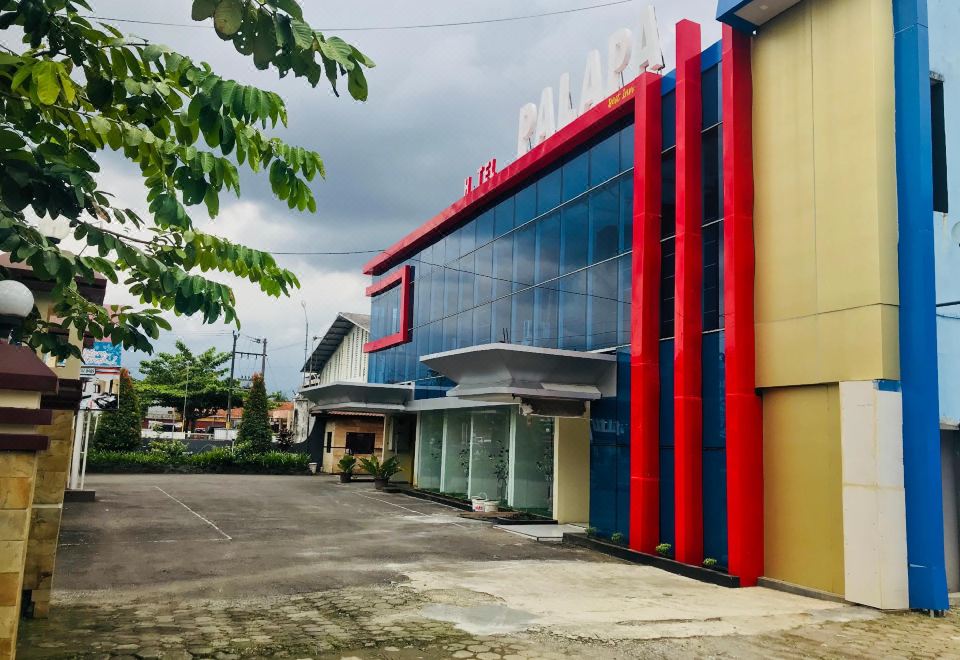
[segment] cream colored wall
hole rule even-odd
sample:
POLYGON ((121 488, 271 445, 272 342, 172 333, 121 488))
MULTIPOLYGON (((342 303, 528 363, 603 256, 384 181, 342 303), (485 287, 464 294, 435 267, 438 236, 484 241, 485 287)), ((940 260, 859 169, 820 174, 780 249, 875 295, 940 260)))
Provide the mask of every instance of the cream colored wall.
POLYGON ((554 460, 554 517, 560 524, 577 522, 584 523, 589 522, 590 484, 590 466, 589 419, 557 418, 554 460))
POLYGON ((355 325, 343 339, 320 373, 319 383, 324 384, 334 382, 367 382, 368 355, 362 351, 363 344, 369 341, 369 332, 355 325))
MULTIPOLYGON (((755 36, 753 48, 757 378, 763 401, 765 517, 765 576, 841 595, 845 595, 844 530, 839 390, 840 381, 899 380, 896 194, 892 10, 889 3, 876 0, 806 0, 770 22, 755 36)), ((866 433, 868 429, 851 429, 851 434, 866 433)))
MULTIPOLYGON (((56 358, 49 356, 41 356, 47 366, 54 370, 58 378, 72 380, 79 379, 82 359, 71 357, 59 364, 56 358)), ((42 318, 49 320, 52 315, 52 300, 49 295, 41 292, 34 292, 36 306, 42 318)), ((71 327, 69 334, 69 342, 78 347, 82 346, 82 339, 77 331, 71 327)))

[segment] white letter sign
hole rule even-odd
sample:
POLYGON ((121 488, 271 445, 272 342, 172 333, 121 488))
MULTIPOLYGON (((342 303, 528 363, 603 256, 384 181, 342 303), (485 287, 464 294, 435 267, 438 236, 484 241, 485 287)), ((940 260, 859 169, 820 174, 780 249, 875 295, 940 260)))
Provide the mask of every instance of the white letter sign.
POLYGON ((641 26, 639 60, 638 64, 641 72, 648 70, 656 72, 664 69, 664 61, 660 43, 655 11, 653 5, 647 5, 641 19, 641 26))
POLYGON ((520 108, 517 150, 517 157, 522 156, 530 150, 536 129, 537 115, 537 107, 534 103, 529 103, 520 108))
POLYGON ((604 97, 602 75, 601 58, 598 50, 592 50, 588 55, 587 62, 582 85, 579 109, 579 114, 583 114, 592 107, 602 101, 604 97))
POLYGON ((610 36, 608 43, 608 92, 612 93, 623 86, 623 73, 630 63, 632 53, 633 39, 632 32, 626 28, 622 28, 610 36))
POLYGON ((537 120, 536 131, 536 138, 535 143, 539 144, 551 136, 556 132, 556 125, 554 111, 553 91, 551 87, 547 87, 542 92, 537 120))

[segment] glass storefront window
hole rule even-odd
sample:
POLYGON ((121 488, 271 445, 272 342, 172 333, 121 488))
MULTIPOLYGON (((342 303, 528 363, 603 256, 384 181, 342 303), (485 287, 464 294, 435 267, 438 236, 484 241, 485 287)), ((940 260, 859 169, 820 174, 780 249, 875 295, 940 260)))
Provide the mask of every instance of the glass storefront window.
POLYGON ((420 429, 417 456, 416 485, 419 489, 440 491, 441 461, 443 448, 444 428, 444 414, 440 412, 425 412, 420 415, 420 429))
POLYGON ((562 168, 562 199, 566 201, 570 200, 587 190, 589 183, 589 152, 585 152, 565 163, 562 168))
POLYGON ((476 244, 478 247, 487 244, 493 239, 494 231, 494 213, 492 209, 478 216, 476 223, 476 244))
POLYGON ((557 348, 558 318, 559 301, 558 282, 555 281, 542 286, 538 286, 535 290, 534 319, 534 345, 546 348, 557 348))
POLYGON ((559 279, 560 298, 559 305, 560 310, 559 327, 559 348, 570 350, 584 350, 587 344, 586 340, 587 320, 586 271, 582 271, 559 279))
POLYGON ((552 513, 554 470, 554 417, 523 416, 515 411, 515 431, 510 454, 511 462, 510 472, 511 482, 509 502, 510 507, 549 517, 552 513))
POLYGON ((446 424, 445 439, 443 447, 443 459, 441 485, 441 491, 454 497, 467 498, 470 454, 471 416, 469 412, 451 411, 446 414, 446 424))
POLYGON ((557 169, 543 175, 537 183, 537 213, 542 214, 550 211, 558 206, 561 201, 561 170, 557 169))
POLYGON ((535 185, 529 185, 516 194, 516 219, 515 223, 518 227, 531 220, 537 215, 537 198, 535 185))
POLYGON ((583 268, 587 265, 589 242, 588 238, 589 216, 589 206, 585 199, 562 209, 561 218, 561 275, 583 268))
POLYGON ((537 226, 536 275, 535 279, 538 284, 558 276, 559 272, 560 240, 560 217, 558 213, 553 213, 538 221, 537 226))
POLYGON ((590 153, 590 186, 600 185, 620 172, 620 138, 619 133, 614 133, 591 148, 590 153))
POLYGON ((534 306, 535 298, 534 289, 529 288, 515 295, 512 307, 513 313, 512 326, 510 339, 513 344, 532 345, 534 338, 534 306))
POLYGON ((471 413, 470 463, 469 467, 468 494, 472 497, 484 496, 488 499, 495 499, 507 505, 507 491, 509 479, 510 409, 491 409, 471 413))
POLYGON ((620 216, 619 183, 615 181, 591 193, 589 201, 590 213, 590 263, 597 263, 614 257, 618 254, 619 246, 619 222, 620 216))
POLYGON ((494 214, 494 236, 500 236, 512 230, 514 226, 515 216, 515 201, 513 197, 509 197, 496 206, 494 214))
POLYGON ((617 346, 618 324, 617 320, 618 306, 618 265, 617 260, 609 260, 588 269, 588 293, 589 307, 588 314, 589 326, 588 349, 593 350, 617 346))

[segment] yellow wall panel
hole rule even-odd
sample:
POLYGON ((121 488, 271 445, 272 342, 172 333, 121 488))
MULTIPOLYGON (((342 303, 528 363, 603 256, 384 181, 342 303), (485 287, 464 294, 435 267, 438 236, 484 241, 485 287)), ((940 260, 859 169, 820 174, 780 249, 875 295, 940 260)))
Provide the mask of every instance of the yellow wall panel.
POLYGON ((780 388, 766 391, 763 397, 764 455, 764 492, 765 576, 786 582, 841 595, 844 591, 844 573, 839 388, 835 385, 816 385, 807 387, 780 388))
POLYGON ((758 322, 809 315, 816 312, 816 261, 809 258, 815 248, 814 178, 813 127, 809 13, 805 11, 789 11, 763 31, 763 38, 754 39, 753 69, 754 87, 754 142, 756 277, 756 313, 758 322))
POLYGON ((871 305, 804 317, 757 324, 757 386, 762 388, 837 382, 850 380, 899 379, 898 338, 898 307, 891 305, 871 305))
POLYGON ((754 109, 757 366, 758 384, 762 387, 900 377, 896 356, 896 324, 884 321, 892 314, 880 306, 897 304, 897 227, 895 178, 892 14, 888 5, 871 0, 806 0, 767 25, 753 41, 754 109))

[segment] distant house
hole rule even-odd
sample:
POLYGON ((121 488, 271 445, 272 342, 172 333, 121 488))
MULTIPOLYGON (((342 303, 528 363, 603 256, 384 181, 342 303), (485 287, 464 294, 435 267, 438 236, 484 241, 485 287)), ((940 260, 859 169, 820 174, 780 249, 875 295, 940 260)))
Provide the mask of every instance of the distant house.
POLYGON ((293 427, 295 403, 291 401, 287 401, 278 404, 269 410, 269 417, 271 429, 276 433, 291 431, 293 427))
MULTIPOLYGON (((336 465, 345 453, 361 456, 382 453, 384 422, 383 414, 358 411, 328 410, 321 406, 315 406, 303 396, 298 396, 293 405, 292 424, 296 441, 302 442, 322 471, 330 473, 338 471, 336 465)), ((370 337, 370 315, 340 312, 302 368, 305 388, 334 383, 366 383, 369 356, 361 350, 370 337)))

